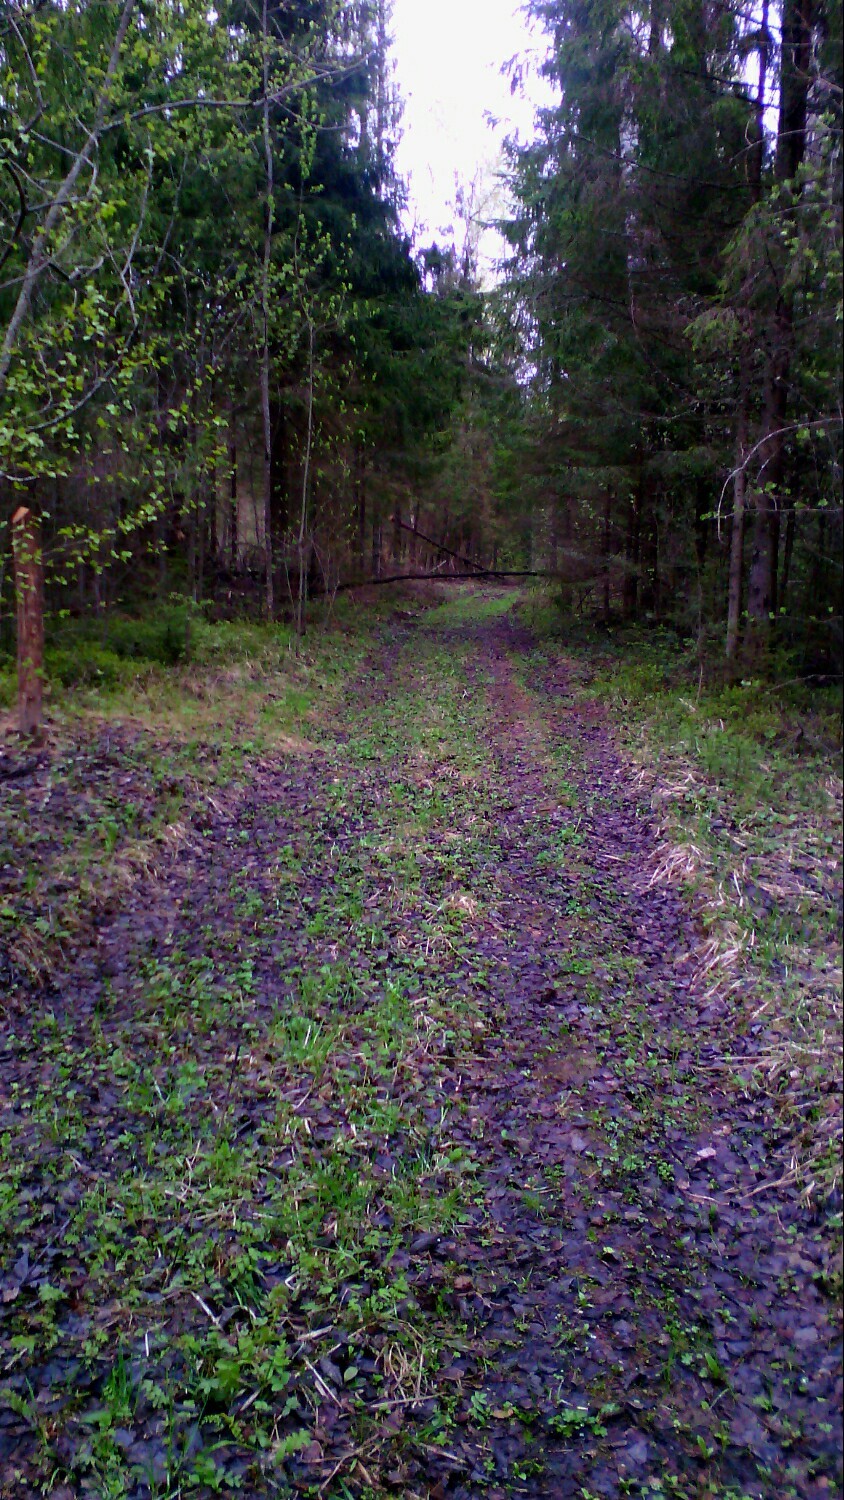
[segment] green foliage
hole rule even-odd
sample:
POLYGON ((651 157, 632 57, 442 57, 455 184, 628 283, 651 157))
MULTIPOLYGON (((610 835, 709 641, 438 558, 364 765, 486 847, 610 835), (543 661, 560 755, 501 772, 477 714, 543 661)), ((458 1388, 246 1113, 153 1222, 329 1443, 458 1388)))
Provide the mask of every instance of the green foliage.
MULTIPOLYGON (((505 229, 512 249, 500 302, 507 348, 522 373, 524 400, 500 463, 500 483, 522 525, 532 556, 562 574, 565 610, 672 620, 690 634, 723 629, 734 478, 743 471, 753 557, 773 555, 766 592, 748 588, 748 603, 766 636, 802 643, 805 660, 826 667, 840 655, 841 577, 833 559, 840 551, 841 424, 836 395, 841 379, 840 300, 842 226, 839 171, 832 166, 841 138, 841 63, 839 43, 815 53, 792 75, 767 36, 763 66, 784 101, 777 140, 768 135, 773 113, 748 93, 748 57, 760 58, 758 18, 731 12, 701 19, 679 0, 632 19, 618 1, 537 0, 529 9, 546 30, 545 74, 558 88, 556 99, 540 116, 534 141, 510 150, 510 170, 517 212, 505 229), (824 104, 808 150, 788 101, 812 73, 824 104), (800 166, 784 175, 783 162, 791 155, 800 166)), ((747 576, 737 542, 738 595, 747 576)))
POLYGON ((188 653, 191 611, 186 603, 163 606, 153 614, 131 617, 112 611, 99 620, 95 617, 59 622, 49 639, 46 663, 47 677, 54 677, 66 686, 109 670, 109 664, 117 665, 113 681, 125 673, 124 664, 152 664, 168 667, 183 661, 188 653))
MULTIPOLYGON (((45 676, 49 682, 67 689, 79 686, 93 686, 105 690, 129 683, 147 668, 176 666, 187 658, 192 631, 196 632, 198 626, 190 624, 191 611, 186 603, 165 606, 152 614, 134 617, 112 612, 99 618, 87 616, 73 621, 60 620, 49 627, 45 655, 45 676)), ((0 655, 0 696, 11 704, 15 689, 15 673, 12 661, 6 667, 0 655)))
MULTIPOLYGON (((341 491, 350 449, 396 439, 369 422, 383 386, 400 423, 414 419, 420 438, 431 425, 393 353, 392 329, 413 319, 419 279, 398 226, 390 161, 386 31, 373 11, 343 15, 327 0, 305 10, 269 5, 265 24, 254 0, 231 0, 211 11, 192 0, 181 8, 158 0, 148 6, 26 5, 0 23, 0 52, 18 86, 6 102, 7 171, 0 180, 0 234, 8 274, 0 293, 0 474, 43 515, 48 587, 60 604, 94 575, 105 575, 112 605, 128 569, 152 553, 187 561, 188 585, 198 595, 203 554, 210 545, 228 431, 236 421, 248 450, 261 414, 257 375, 266 348, 279 451, 273 455, 272 527, 284 541, 293 526, 293 481, 278 475, 304 445, 302 383, 312 354, 314 490, 331 471, 341 491), (379 134, 351 131, 377 114, 379 134)), ((304 545, 310 546, 313 518, 306 498, 304 545)))

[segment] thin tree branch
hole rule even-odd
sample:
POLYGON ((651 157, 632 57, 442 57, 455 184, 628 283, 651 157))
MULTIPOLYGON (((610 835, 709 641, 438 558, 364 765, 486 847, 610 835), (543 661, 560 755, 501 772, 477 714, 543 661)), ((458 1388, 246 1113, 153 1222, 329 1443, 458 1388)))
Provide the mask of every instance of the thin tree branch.
POLYGON ((34 241, 20 291, 4 337, 0 357, 0 396, 4 393, 13 354, 24 323, 27 318, 35 289, 49 262, 48 244, 50 236, 58 223, 80 175, 100 139, 123 48, 136 0, 124 0, 92 125, 85 140, 69 170, 34 241))
POLYGON ((0 258, 0 270, 4 266, 20 236, 29 210, 22 182, 13 164, 5 159, 2 164, 12 178, 19 196, 19 208, 18 219, 9 241, 0 258))
POLYGON ((399 528, 409 532, 437 550, 455 559, 468 567, 473 567, 485 574, 489 573, 483 566, 437 542, 420 532, 417 527, 405 523, 398 515, 393 515, 390 522, 399 528))
POLYGON ((829 416, 806 422, 797 421, 787 424, 771 432, 767 432, 746 454, 741 464, 735 467, 728 475, 721 490, 715 511, 720 541, 724 497, 728 487, 738 474, 746 470, 750 461, 758 450, 771 440, 799 430, 817 428, 824 429, 830 426, 842 425, 842 417, 829 416))
POLYGON ((422 581, 442 582, 465 581, 477 581, 481 578, 498 579, 541 578, 557 578, 560 574, 546 570, 508 570, 498 571, 484 570, 479 573, 430 573, 389 575, 356 582, 338 583, 333 592, 345 592, 373 586, 378 586, 395 583, 422 581))

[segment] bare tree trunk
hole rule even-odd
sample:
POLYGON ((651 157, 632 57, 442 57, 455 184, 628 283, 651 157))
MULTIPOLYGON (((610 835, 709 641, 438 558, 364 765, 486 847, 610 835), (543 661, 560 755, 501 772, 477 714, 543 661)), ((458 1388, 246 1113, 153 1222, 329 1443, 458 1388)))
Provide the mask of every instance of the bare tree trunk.
POLYGON ((778 515, 783 466, 790 359, 791 313, 785 306, 781 306, 776 322, 777 349, 770 362, 766 380, 766 395, 764 419, 765 437, 758 446, 760 473, 754 493, 755 510, 747 600, 748 621, 753 637, 748 642, 751 651, 768 638, 776 607, 776 589, 778 554, 778 515))
POLYGON ((788 591, 796 528, 796 513, 792 504, 787 511, 785 538, 782 572, 778 590, 778 600, 780 609, 784 609, 788 591))
POLYGON ((727 632, 725 653, 728 661, 733 660, 737 651, 741 621, 747 470, 747 434, 749 387, 749 349, 745 344, 741 353, 740 386, 736 434, 736 469, 734 483, 728 586, 727 632))
MULTIPOLYGON (((756 490, 752 553, 748 583, 748 648, 751 654, 767 642, 777 605, 776 595, 778 560, 780 497, 785 451, 786 426, 793 329, 792 292, 780 290, 774 319, 773 348, 766 374, 763 437, 759 446, 760 474, 756 490)), ((811 58, 812 0, 783 0, 780 103, 774 179, 785 192, 800 193, 794 180, 805 153, 811 58)))
MULTIPOLYGON (((752 331, 752 314, 746 313, 748 327, 743 327, 740 351, 739 396, 736 424, 735 455, 735 471, 728 580, 727 623, 725 654, 728 661, 734 660, 738 647, 742 606, 745 523, 747 495, 747 456, 750 395, 750 366, 752 331)), ((765 149, 765 133, 764 120, 769 41, 768 22, 769 9, 768 0, 764 0, 760 32, 758 85, 755 106, 755 139, 748 157, 747 170, 751 200, 755 205, 760 199, 765 149)), ((746 282, 742 289, 743 299, 747 297, 749 289, 746 282)))
MULTIPOLYGON (((159 599, 164 599, 168 580, 167 557, 167 517, 166 512, 157 514, 154 524, 154 546, 158 562, 157 577, 157 588, 159 599)), ((95 560, 92 566, 92 587, 95 603, 95 611, 99 610, 99 595, 98 568, 95 560)))
POLYGON ((278 552, 289 526, 288 468, 287 462, 289 436, 288 429, 289 425, 287 413, 283 399, 278 395, 271 405, 272 436, 271 441, 271 509, 274 556, 278 567, 278 552))
MULTIPOLYGON (((210 481, 207 486, 208 499, 207 506, 207 545, 209 564, 214 573, 219 554, 219 477, 220 454, 217 448, 214 459, 213 469, 207 477, 210 481)), ((215 403, 212 402, 212 410, 215 403)))
POLYGON ((447 502, 442 519, 439 545, 442 552, 446 550, 446 543, 449 537, 450 517, 450 512, 447 502))
POLYGON ((238 565, 239 550, 238 474, 236 441, 233 425, 230 418, 228 449, 229 473, 229 557, 232 570, 236 570, 238 565))
POLYGON ((308 330, 308 390, 305 453, 303 467, 299 529, 297 541, 298 567, 298 591, 296 611, 296 633, 299 638, 304 634, 308 573, 305 558, 308 523, 308 503, 313 435, 315 362, 315 330, 312 317, 306 313, 308 330))
POLYGON ((603 615, 606 622, 610 621, 611 595, 610 564, 610 531, 611 499, 608 492, 605 497, 603 528, 603 555, 604 565, 603 588, 603 615))
POLYGON ((217 473, 215 465, 214 483, 208 507, 208 552, 209 562, 213 571, 219 554, 219 527, 217 473))
POLYGON ((366 535, 366 494, 364 478, 364 459, 362 447, 356 444, 354 452, 354 493, 357 527, 357 543, 359 571, 362 579, 365 572, 366 535))
POLYGON ((188 569, 189 591, 192 599, 196 602, 197 596, 196 590, 197 584, 197 568, 196 564, 197 556, 196 536, 197 532, 197 517, 195 508, 192 504, 187 511, 186 525, 188 545, 188 569))
POLYGON ((662 49, 662 33, 664 25, 664 8, 662 0, 651 0, 649 22, 648 56, 653 57, 658 57, 662 49))
POLYGON ((194 382, 190 397, 190 412, 188 428, 188 450, 191 461, 186 465, 185 484, 186 529, 188 538, 188 565, 190 594, 194 602, 199 602, 199 536, 203 522, 200 495, 196 403, 196 370, 194 370, 194 382))
POLYGON ((570 558, 571 554, 573 533, 572 504, 570 497, 567 493, 560 518, 562 539, 564 555, 564 563, 560 575, 558 600, 561 611, 565 613, 570 611, 573 603, 573 591, 571 579, 570 558))
POLYGON ((40 731, 42 712, 44 631, 43 612, 43 576, 40 523, 28 508, 20 507, 12 517, 12 541, 17 609, 18 722, 21 734, 32 735, 40 731))
POLYGON ((644 474, 640 463, 638 482, 636 489, 629 499, 625 540, 625 568, 623 584, 623 613, 626 618, 636 618, 638 599, 639 523, 644 485, 644 474))
POLYGON ((269 50, 268 0, 262 0, 262 115, 265 185, 264 239, 261 284, 261 324, 260 393, 263 445, 262 488, 265 559, 265 608, 267 619, 271 621, 275 615, 272 507, 272 431, 270 389, 271 362, 270 353, 270 281, 274 219, 274 166, 270 125, 269 80, 270 67, 269 50))
POLYGON ((207 509, 207 500, 204 483, 203 484, 196 516, 196 579, 194 596, 197 603, 201 603, 204 595, 206 551, 207 509))

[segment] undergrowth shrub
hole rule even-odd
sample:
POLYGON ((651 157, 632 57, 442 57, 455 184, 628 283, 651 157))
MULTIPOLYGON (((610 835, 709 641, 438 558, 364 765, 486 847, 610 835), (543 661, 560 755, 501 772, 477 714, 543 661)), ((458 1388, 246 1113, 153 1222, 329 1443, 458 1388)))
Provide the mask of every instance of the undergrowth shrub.
POLYGON ((185 602, 161 606, 149 614, 133 616, 115 612, 96 617, 58 622, 49 632, 50 645, 56 649, 89 658, 84 671, 88 671, 93 662, 95 670, 107 670, 105 658, 110 657, 123 661, 139 661, 172 667, 186 658, 189 642, 190 608, 185 602))
POLYGON ((126 663, 114 652, 93 641, 82 641, 73 646, 47 647, 45 651, 45 676, 48 683, 57 683, 65 688, 98 686, 112 689, 132 674, 126 672, 126 663))

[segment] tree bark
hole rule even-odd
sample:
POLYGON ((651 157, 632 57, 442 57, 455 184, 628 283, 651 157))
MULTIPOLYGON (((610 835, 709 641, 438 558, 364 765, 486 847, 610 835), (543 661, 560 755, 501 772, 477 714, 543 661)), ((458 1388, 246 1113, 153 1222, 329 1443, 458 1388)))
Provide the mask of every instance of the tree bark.
POLYGON ((261 317, 260 396, 263 444, 262 491, 265 558, 265 611, 270 622, 275 615, 272 507, 272 430, 270 388, 271 363, 270 352, 270 281, 274 219, 274 166, 270 125, 269 78, 269 39, 268 0, 262 0, 262 124, 265 184, 264 238, 261 283, 261 317))
POLYGON ((230 565, 233 571, 237 570, 239 555, 239 528, 237 448, 233 427, 230 424, 228 446, 229 476, 229 535, 228 540, 230 565))
MULTIPOLYGON (((747 457, 749 410, 751 393, 750 368, 752 329, 752 315, 741 308, 747 324, 741 330, 739 389, 735 444, 735 471, 728 580, 727 623, 725 654, 728 662, 733 661, 737 653, 740 633, 744 563, 744 545, 747 492, 747 457)), ((764 0, 760 32, 758 89, 755 104, 755 138, 748 159, 747 171, 751 202, 755 205, 760 199, 765 150, 764 118, 769 46, 768 18, 769 12, 768 0, 764 0)), ((746 280, 742 288, 743 302, 749 294, 749 285, 746 280)))
MULTIPOLYGON (((793 301, 791 291, 779 290, 773 324, 772 348, 766 373, 763 437, 759 447, 760 472, 756 488, 752 552, 748 584, 748 651, 752 657, 767 643, 777 606, 776 595, 780 514, 793 329, 793 301)), ((811 49, 812 0, 785 0, 782 21, 781 74, 780 105, 774 180, 786 192, 792 184, 805 155, 811 49)), ((797 197, 800 188, 792 186, 793 197, 797 197)))
POLYGON ((312 317, 307 314, 308 340, 308 385, 306 439, 303 469, 299 529, 297 543, 298 565, 298 591, 295 620, 297 637, 301 637, 304 633, 308 580, 308 570, 305 559, 306 541, 308 526, 308 506, 313 435, 315 364, 315 329, 312 317))
POLYGON ((609 493, 607 493, 604 502, 603 533, 602 545, 604 569, 603 576, 603 616, 606 623, 610 621, 611 599, 610 558, 611 501, 609 493))
POLYGON ((664 7, 663 0, 651 0, 649 22, 648 55, 652 58, 659 57, 662 50, 662 36, 664 24, 664 7))
POLYGON ((784 456, 785 426, 790 368, 791 309, 783 303, 778 310, 775 336, 777 345, 767 370, 764 421, 765 436, 758 446, 760 469, 754 492, 754 522, 747 599, 750 651, 768 639, 776 607, 776 588, 778 553, 778 517, 784 456))
POLYGON ((366 509, 365 464, 364 452, 361 445, 355 444, 353 463, 353 488, 357 528, 357 540, 358 562, 361 577, 365 575, 366 559, 366 509))
POLYGON ((629 499, 625 543, 625 570, 623 586, 623 613, 626 618, 634 619, 637 613, 638 601, 639 533, 639 527, 644 484, 643 469, 640 467, 636 489, 629 499))
POLYGON ((197 602, 197 516, 195 508, 191 505, 187 512, 185 523, 188 544, 187 549, 188 577, 190 595, 194 602, 197 602))
POLYGON ((204 597, 207 536, 207 497, 203 487, 199 499, 199 503, 196 518, 196 576, 194 596, 197 603, 201 603, 204 597))
POLYGON ((43 613, 43 574, 40 523, 28 508, 20 507, 12 517, 12 541, 17 609, 18 725, 22 735, 37 735, 40 731, 42 716, 44 630, 43 613))
POLYGON ((734 482, 728 584, 727 628, 725 652, 728 662, 735 658, 738 646, 741 620, 747 473, 747 438, 749 387, 749 349, 744 345, 741 352, 740 386, 735 445, 736 467, 734 482))
POLYGON ((555 497, 548 502, 548 567, 551 574, 556 574, 558 567, 558 511, 555 497))
POLYGON ((796 514, 792 504, 787 511, 784 552, 781 577, 778 589, 778 601, 781 611, 785 606, 789 584, 796 529, 796 514))
POLYGON ((271 510, 274 553, 276 554, 290 523, 288 489, 288 447, 289 443, 288 416, 283 400, 278 396, 271 404, 272 435, 271 444, 271 510))

